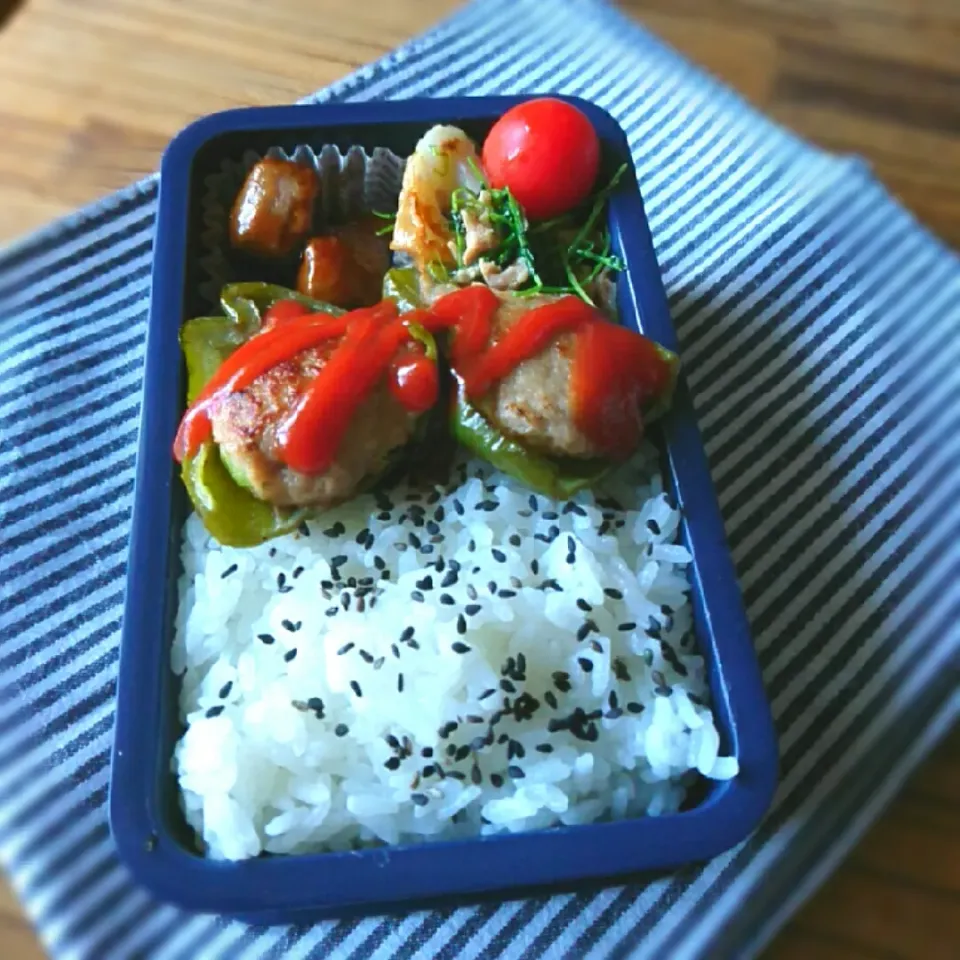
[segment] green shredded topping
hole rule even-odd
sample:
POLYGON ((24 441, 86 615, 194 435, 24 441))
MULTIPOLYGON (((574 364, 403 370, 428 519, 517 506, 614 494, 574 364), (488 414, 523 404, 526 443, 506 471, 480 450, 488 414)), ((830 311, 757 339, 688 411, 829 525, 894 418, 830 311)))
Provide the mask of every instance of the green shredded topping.
MULTIPOLYGON (((588 208, 533 225, 529 224, 519 203, 508 188, 491 189, 476 161, 470 158, 471 168, 484 188, 476 193, 465 187, 458 187, 451 195, 449 220, 454 237, 457 269, 465 267, 464 257, 467 245, 464 211, 485 217, 497 234, 497 245, 481 256, 502 269, 519 260, 525 264, 530 275, 529 280, 513 293, 521 298, 540 294, 574 295, 594 306, 593 300, 587 290, 605 271, 618 272, 623 269, 622 259, 613 253, 610 235, 603 218, 608 201, 628 168, 625 163, 604 187, 594 195, 588 208)), ((431 264, 427 271, 433 279, 437 279, 437 266, 431 264)), ((450 278, 445 270, 442 280, 450 278)))

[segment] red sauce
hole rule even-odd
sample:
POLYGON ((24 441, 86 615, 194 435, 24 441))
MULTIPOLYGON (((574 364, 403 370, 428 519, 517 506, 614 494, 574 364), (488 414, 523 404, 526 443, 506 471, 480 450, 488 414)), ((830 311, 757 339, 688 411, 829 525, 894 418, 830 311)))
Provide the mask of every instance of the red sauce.
POLYGON ((445 295, 429 310, 399 315, 392 300, 334 318, 279 304, 268 312, 264 329, 227 359, 184 416, 173 449, 178 460, 194 452, 211 434, 210 409, 228 395, 244 389, 270 368, 334 337, 341 340, 279 429, 281 456, 288 467, 307 474, 324 472, 332 462, 356 410, 385 376, 392 395, 411 413, 421 413, 435 405, 439 391, 437 367, 411 335, 407 324, 415 323, 432 332, 452 330, 451 364, 469 399, 478 399, 525 361, 537 356, 562 334, 576 333, 571 382, 571 403, 575 424, 604 454, 616 460, 630 455, 642 436, 641 406, 667 388, 671 372, 652 341, 609 322, 596 310, 573 296, 532 309, 491 345, 492 320, 500 301, 487 287, 476 285, 445 295))

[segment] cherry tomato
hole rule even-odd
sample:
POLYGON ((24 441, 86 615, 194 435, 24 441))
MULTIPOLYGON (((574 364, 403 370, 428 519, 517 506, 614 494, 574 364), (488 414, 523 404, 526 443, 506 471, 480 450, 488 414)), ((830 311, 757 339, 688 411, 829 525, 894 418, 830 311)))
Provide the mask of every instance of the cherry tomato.
POLYGON ((263 319, 263 328, 266 329, 310 313, 309 308, 300 302, 293 300, 281 300, 272 305, 265 313, 263 319))
POLYGON ((439 383, 436 363, 418 352, 406 352, 394 361, 387 383, 392 394, 410 413, 421 413, 431 408, 436 402, 439 390, 439 383))
POLYGON ((597 134, 588 118, 571 104, 552 98, 540 98, 527 101, 508 110, 492 127, 483 145, 482 156, 483 166, 494 188, 509 187, 530 220, 550 219, 570 210, 586 199, 596 182, 600 161, 600 146, 597 134))

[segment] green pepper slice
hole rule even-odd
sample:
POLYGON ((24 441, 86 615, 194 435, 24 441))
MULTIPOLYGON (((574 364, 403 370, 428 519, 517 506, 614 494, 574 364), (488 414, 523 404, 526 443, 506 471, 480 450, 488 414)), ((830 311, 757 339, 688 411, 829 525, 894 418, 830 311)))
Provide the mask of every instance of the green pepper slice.
MULTIPOLYGON (((208 531, 221 543, 228 546, 249 547, 294 530, 309 513, 307 509, 274 506, 258 498, 235 479, 221 458, 218 445, 208 440, 195 454, 185 458, 181 466, 181 475, 190 499, 208 531)), ((278 286, 261 283, 245 283, 225 286, 220 296, 224 315, 194 318, 181 327, 180 340, 187 369, 187 401, 191 404, 227 358, 260 329, 264 312, 276 302, 291 299, 303 303, 314 311, 339 315, 340 309, 278 286)))
POLYGON ((568 499, 578 492, 598 483, 614 466, 610 462, 598 460, 556 460, 534 453, 501 433, 474 407, 461 394, 453 405, 451 424, 453 435, 460 444, 498 469, 536 491, 557 499, 568 499))
POLYGON ((423 301, 418 274, 413 267, 400 267, 388 270, 384 278, 383 287, 383 298, 394 300, 401 314, 422 307, 423 301))
POLYGON ((304 509, 277 507, 255 497, 252 493, 238 485, 224 465, 217 444, 207 440, 194 455, 185 458, 181 467, 181 475, 191 501, 209 533, 223 545, 235 547, 250 547, 258 545, 269 539, 291 532, 310 514, 304 509))

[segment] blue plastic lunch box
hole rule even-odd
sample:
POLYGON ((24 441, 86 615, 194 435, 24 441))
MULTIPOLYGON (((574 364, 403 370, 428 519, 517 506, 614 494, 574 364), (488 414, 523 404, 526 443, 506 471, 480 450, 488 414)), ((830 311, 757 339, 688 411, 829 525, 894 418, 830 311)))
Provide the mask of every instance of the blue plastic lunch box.
MULTIPOLYGON (((692 554, 691 576, 696 638, 705 659, 724 752, 737 756, 741 773, 728 783, 703 782, 688 807, 676 814, 483 838, 310 855, 266 856, 236 863, 204 859, 180 810, 170 757, 180 732, 177 705, 179 680, 169 668, 179 570, 179 536, 189 506, 170 449, 184 403, 185 373, 177 338, 181 322, 212 307, 202 296, 198 268, 210 243, 199 200, 205 179, 248 149, 291 148, 299 144, 389 149, 405 157, 430 124, 452 122, 480 141, 495 120, 524 97, 487 97, 240 109, 208 116, 190 125, 170 143, 162 162, 140 433, 123 626, 110 797, 110 823, 120 856, 138 882, 158 898, 190 910, 228 914, 263 923, 368 913, 593 884, 707 859, 735 845, 754 829, 770 805, 776 785, 778 761, 774 731, 693 407, 682 376, 671 413, 658 429, 666 483, 683 509, 682 539, 692 554)), ((600 136, 606 175, 625 162, 631 165, 610 203, 609 225, 613 243, 626 265, 617 293, 622 321, 675 351, 678 347, 625 134, 611 115, 587 102, 567 97, 589 116, 600 136)))

